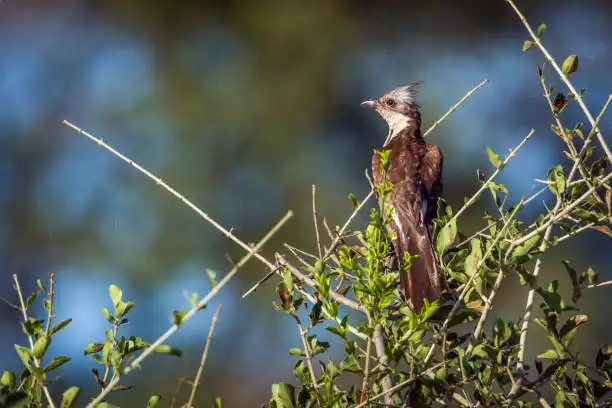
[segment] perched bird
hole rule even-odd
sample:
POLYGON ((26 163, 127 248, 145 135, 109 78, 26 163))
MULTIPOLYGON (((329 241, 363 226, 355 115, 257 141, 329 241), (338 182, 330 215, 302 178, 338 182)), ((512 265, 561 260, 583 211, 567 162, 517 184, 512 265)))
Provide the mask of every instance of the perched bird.
POLYGON ((389 129, 387 137, 382 147, 373 154, 372 169, 374 182, 378 185, 384 182, 384 174, 381 168, 379 151, 390 150, 390 167, 387 174, 388 179, 392 186, 384 202, 392 208, 392 218, 388 225, 389 232, 393 233, 392 240, 396 255, 401 262, 405 251, 418 256, 413 262, 409 273, 400 273, 400 288, 404 298, 409 302, 416 313, 420 312, 424 300, 433 301, 439 298, 441 293, 440 282, 432 242, 433 221, 437 213, 437 202, 442 190, 442 178, 443 156, 438 146, 426 143, 422 136, 420 108, 414 99, 419 82, 397 88, 374 100, 365 101, 361 105, 375 109, 387 122, 389 129))

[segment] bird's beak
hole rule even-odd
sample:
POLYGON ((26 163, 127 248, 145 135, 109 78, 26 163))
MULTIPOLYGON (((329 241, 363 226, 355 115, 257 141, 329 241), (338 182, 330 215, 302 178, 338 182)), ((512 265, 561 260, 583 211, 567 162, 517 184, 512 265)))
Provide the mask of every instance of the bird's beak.
POLYGON ((378 104, 377 101, 373 100, 368 100, 361 103, 360 106, 371 108, 376 108, 378 104))

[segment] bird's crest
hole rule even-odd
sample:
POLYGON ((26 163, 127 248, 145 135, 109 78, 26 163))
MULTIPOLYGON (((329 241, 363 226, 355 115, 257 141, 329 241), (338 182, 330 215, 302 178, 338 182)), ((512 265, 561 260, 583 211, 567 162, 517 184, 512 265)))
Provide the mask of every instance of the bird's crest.
POLYGON ((417 81, 397 88, 387 93, 388 96, 392 96, 399 102, 407 104, 412 104, 416 102, 416 96, 421 85, 422 85, 422 81, 417 81))

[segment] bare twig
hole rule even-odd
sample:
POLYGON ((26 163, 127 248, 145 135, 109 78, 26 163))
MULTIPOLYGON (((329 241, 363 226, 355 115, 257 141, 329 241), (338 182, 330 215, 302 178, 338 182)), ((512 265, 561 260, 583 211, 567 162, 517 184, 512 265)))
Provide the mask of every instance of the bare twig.
POLYGON ((508 163, 525 144, 531 137, 534 133, 534 129, 531 129, 527 136, 525 136, 517 146, 511 150, 501 164, 481 186, 467 201, 453 216, 442 228, 443 229, 449 225, 457 219, 464 212, 473 204, 474 204, 483 192, 489 187, 489 183, 491 183, 503 169, 508 163))
POLYGON ((55 293, 54 288, 55 282, 55 278, 53 273, 50 274, 48 295, 49 299, 49 305, 48 316, 45 329, 45 335, 48 335, 50 329, 52 324, 54 307, 54 299, 55 293))
MULTIPOLYGON (((387 356, 385 349, 385 344, 382 325, 380 323, 375 326, 373 337, 373 342, 375 347, 379 362, 384 365, 388 361, 387 356)), ((381 383, 384 395, 384 403, 391 406, 394 402, 392 391, 394 385, 393 380, 391 374, 387 374, 382 378, 381 383)))
POLYGON ((208 353, 211 342, 212 337, 219 313, 222 305, 219 304, 213 316, 211 324, 208 335, 206 341, 204 350, 202 355, 200 364, 197 371, 192 387, 189 399, 187 405, 188 408, 191 408, 193 405, 193 401, 195 397, 196 390, 199 384, 208 353))
POLYGON ((298 318, 296 317, 301 338, 303 343, 308 369, 310 374, 314 389, 317 390, 318 386, 316 377, 312 363, 312 352, 310 346, 306 340, 306 336, 307 330, 303 326, 298 318))
MULTIPOLYGON (((317 286, 316 282, 312 279, 303 273, 297 268, 289 263, 282 255, 276 254, 279 264, 285 267, 300 281, 304 283, 308 286, 312 288, 316 288, 317 286)), ((330 291, 330 297, 338 303, 357 311, 367 314, 367 312, 364 306, 334 291, 330 291)))
POLYGON ((448 110, 445 114, 432 124, 428 130, 423 134, 423 137, 427 137, 436 127, 452 113, 462 104, 473 94, 479 89, 483 86, 489 82, 487 78, 470 90, 467 94, 448 110))
MULTIPOLYGON (((252 247, 236 237, 231 231, 225 228, 185 197, 158 177, 109 145, 102 140, 92 135, 84 130, 69 122, 64 119, 63 123, 68 126, 97 143, 100 146, 104 148, 127 163, 131 165, 177 198, 195 212, 202 218, 212 225, 229 239, 233 241, 248 252, 252 252, 252 247)), ((252 256, 263 262, 269 269, 274 269, 274 265, 261 255, 255 252, 252 256)))
POLYGON ((612 280, 609 280, 607 281, 595 284, 591 284, 585 287, 588 289, 596 288, 605 286, 612 285, 612 280))
MULTIPOLYGON (((186 322, 200 310, 221 290, 244 264, 259 251, 262 246, 280 229, 293 214, 289 211, 261 240, 258 244, 249 249, 249 253, 244 256, 220 282, 202 299, 183 316, 182 323, 186 322)), ((157 347, 163 343, 178 330, 179 325, 173 324, 170 328, 145 350, 125 368, 124 375, 128 374, 132 370, 141 364, 143 360, 153 353, 157 347)), ((94 408, 112 389, 119 381, 119 377, 115 376, 95 399, 87 405, 87 408, 94 408)))
POLYGON ((513 241, 511 247, 515 247, 527 241, 535 236, 566 216, 575 208, 584 201, 602 184, 606 182, 612 177, 612 173, 610 173, 602 178, 600 182, 594 182, 594 185, 590 188, 582 195, 570 204, 564 207, 562 211, 555 212, 553 211, 550 218, 545 222, 527 234, 513 241))
MULTIPOLYGON (((13 273, 13 278, 15 285, 15 289, 18 295, 19 300, 20 304, 20 311, 21 311, 24 323, 28 321, 27 307, 25 303, 17 275, 13 273)), ((48 403, 50 408, 55 408, 55 406, 48 389, 44 383, 40 380, 40 384, 46 399, 48 403)), ((31 358, 35 367, 40 368, 41 366, 41 361, 36 357, 32 354, 31 358)), ((30 346, 30 350, 34 351, 34 343, 32 335, 28 334, 27 335, 30 346)))
POLYGON ((544 46, 523 15, 512 0, 507 0, 508 3, 513 9, 527 30, 531 37, 546 59, 557 73, 562 81, 573 95, 575 99, 590 123, 598 139, 601 146, 605 152, 608 160, 612 162, 612 153, 609 148, 597 126, 595 120, 583 100, 580 93, 576 89, 544 46))
POLYGON ((322 259, 322 254, 320 236, 319 234, 318 219, 316 208, 316 187, 313 183, 312 188, 312 206, 313 220, 316 237, 318 254, 319 255, 319 259, 322 259))
MULTIPOLYGON (((513 211, 509 216, 506 223, 502 227, 499 232, 491 243, 489 247, 477 264, 474 272, 465 284, 461 292, 444 322, 440 332, 445 332, 452 318, 456 313, 464 297, 475 279, 480 275, 479 272, 481 268, 496 246, 498 241, 505 235, 507 228, 511 225, 510 220, 513 218, 524 203, 524 198, 520 203, 516 205, 513 211)), ((424 364, 428 363, 432 357, 435 346, 435 342, 430 348, 427 355, 424 360, 424 364)))
POLYGON ((442 362, 435 365, 424 371, 418 376, 413 377, 401 382, 386 390, 362 402, 353 408, 362 408, 372 402, 393 392, 398 390, 407 385, 417 380, 421 377, 432 373, 439 368, 443 366, 447 362, 442 362))
POLYGON ((370 366, 370 360, 372 341, 372 336, 368 336, 366 344, 366 351, 365 362, 364 375, 362 383, 361 401, 365 400, 367 397, 370 366))

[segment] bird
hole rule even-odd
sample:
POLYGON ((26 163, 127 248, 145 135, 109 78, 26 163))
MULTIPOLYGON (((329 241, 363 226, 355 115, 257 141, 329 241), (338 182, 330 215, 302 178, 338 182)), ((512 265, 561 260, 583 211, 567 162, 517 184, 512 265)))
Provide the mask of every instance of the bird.
POLYGON ((438 146, 426 142, 422 136, 420 107, 416 101, 416 94, 421 83, 415 82, 394 89, 384 94, 377 99, 364 101, 360 105, 375 109, 388 124, 388 134, 381 148, 375 150, 372 160, 372 171, 374 184, 379 185, 385 181, 385 175, 381 167, 380 151, 389 150, 389 168, 386 175, 392 187, 385 199, 385 205, 390 207, 392 216, 387 225, 387 229, 390 234, 395 254, 401 263, 407 251, 411 256, 419 255, 413 260, 409 271, 400 273, 400 292, 403 298, 416 313, 420 313, 425 299, 431 303, 441 297, 441 282, 432 243, 433 222, 437 214, 438 200, 442 192, 443 155, 438 146))

